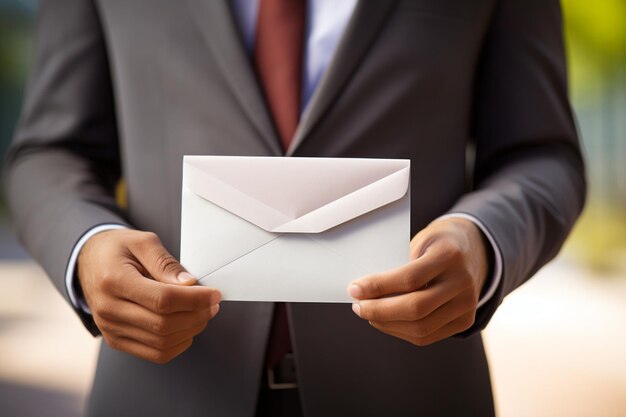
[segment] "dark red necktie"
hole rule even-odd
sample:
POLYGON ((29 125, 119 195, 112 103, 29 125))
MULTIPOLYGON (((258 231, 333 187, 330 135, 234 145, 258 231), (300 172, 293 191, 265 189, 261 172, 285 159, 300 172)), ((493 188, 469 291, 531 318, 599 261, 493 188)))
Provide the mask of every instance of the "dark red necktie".
MULTIPOLYGON (((300 114, 301 88, 306 0, 261 0, 259 8, 255 44, 254 61, 259 78, 279 136, 284 150, 288 149, 297 127, 300 114)), ((276 303, 266 357, 266 367, 273 368, 292 350, 290 340, 286 307, 285 303, 276 303)))
POLYGON ((254 57, 255 65, 278 133, 285 151, 290 144, 298 124, 300 113, 301 87, 306 0, 261 0, 259 8, 254 57))

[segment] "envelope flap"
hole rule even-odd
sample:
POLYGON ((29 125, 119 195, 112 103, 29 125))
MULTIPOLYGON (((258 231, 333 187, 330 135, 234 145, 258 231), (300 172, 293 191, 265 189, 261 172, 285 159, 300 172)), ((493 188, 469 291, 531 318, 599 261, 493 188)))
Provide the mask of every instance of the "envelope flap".
POLYGON ((203 198, 270 232, 315 233, 321 232, 401 198, 406 194, 409 182, 410 160, 392 159, 305 158, 204 156, 184 156, 184 182, 191 191, 203 198))

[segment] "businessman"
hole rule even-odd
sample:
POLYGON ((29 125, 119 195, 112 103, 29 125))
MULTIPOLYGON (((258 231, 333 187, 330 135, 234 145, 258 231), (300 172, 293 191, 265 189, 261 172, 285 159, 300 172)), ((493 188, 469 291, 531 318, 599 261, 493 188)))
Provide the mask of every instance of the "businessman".
POLYGON ((556 255, 582 208, 585 195, 584 167, 567 92, 560 6, 558 0, 443 0, 194 0, 169 1, 41 0, 35 60, 20 123, 6 165, 5 184, 21 238, 92 334, 104 336, 87 413, 91 416, 347 416, 450 416, 494 414, 488 368, 480 334, 504 298, 556 255), (182 155, 186 154, 395 158, 411 158, 411 259, 406 265, 355 280, 346 290, 356 301, 351 305, 222 302, 218 291, 198 285, 178 262, 182 155), (127 206, 117 205, 114 191, 121 178, 125 180, 127 206))

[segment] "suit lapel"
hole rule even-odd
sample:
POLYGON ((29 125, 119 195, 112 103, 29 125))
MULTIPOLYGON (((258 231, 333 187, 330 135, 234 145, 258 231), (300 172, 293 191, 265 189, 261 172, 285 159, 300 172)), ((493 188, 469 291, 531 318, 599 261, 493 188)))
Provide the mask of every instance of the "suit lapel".
MULTIPOLYGON (((186 0, 205 39, 214 55, 223 74, 248 117, 257 129, 260 137, 275 156, 283 154, 258 82, 230 10, 229 0, 186 0)), ((302 117, 291 144, 286 154, 290 157, 307 137, 324 116, 362 60, 365 56, 396 0, 360 0, 350 20, 332 61, 302 117)))
POLYGON ((241 36, 238 31, 227 0, 186 0, 203 35, 215 57, 224 76, 248 117, 257 129, 260 137, 266 144, 274 155, 279 155, 283 154, 259 85, 254 74, 254 70, 245 50, 241 36))
POLYGON ((293 155, 299 145, 308 137, 315 126, 324 116, 364 57, 395 2, 395 0, 378 0, 374 1, 360 0, 356 7, 330 65, 317 88, 301 120, 291 144, 286 154, 289 156, 293 155))

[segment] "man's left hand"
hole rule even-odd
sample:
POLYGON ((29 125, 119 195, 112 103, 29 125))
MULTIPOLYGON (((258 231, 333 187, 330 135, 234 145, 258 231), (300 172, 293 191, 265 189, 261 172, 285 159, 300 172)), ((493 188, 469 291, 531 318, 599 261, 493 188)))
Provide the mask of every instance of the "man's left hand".
POLYGON ((393 270, 365 277, 353 282, 348 288, 349 294, 356 299, 352 309, 361 318, 369 321, 372 326, 385 333, 408 341, 419 346, 425 346, 466 330, 473 325, 479 298, 488 274, 488 264, 487 249, 481 232, 475 224, 460 217, 434 221, 411 240, 411 262, 393 270))

